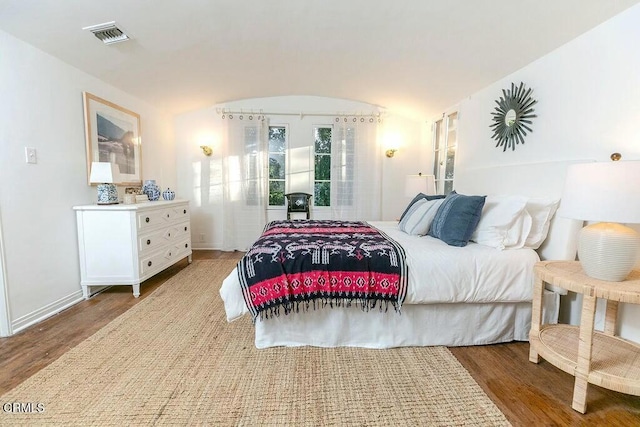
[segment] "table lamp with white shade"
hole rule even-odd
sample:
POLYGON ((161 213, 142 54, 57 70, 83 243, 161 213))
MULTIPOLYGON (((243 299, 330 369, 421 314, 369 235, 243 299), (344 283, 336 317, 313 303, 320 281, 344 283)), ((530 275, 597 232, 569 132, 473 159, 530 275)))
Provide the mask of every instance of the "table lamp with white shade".
POLYGON ((433 195, 436 193, 435 184, 435 179, 434 175, 428 175, 419 173, 414 175, 407 175, 405 182, 405 196, 410 197, 415 197, 419 193, 423 193, 427 195, 433 195))
MULTIPOLYGON (((585 227, 580 232, 578 246, 578 256, 585 273, 589 276, 597 279, 616 282, 624 280, 632 270, 640 255, 640 234, 624 224, 640 223, 640 161, 613 161, 575 164, 568 167, 563 196, 558 214, 563 217, 596 222, 585 227)), ((611 159, 621 157, 613 154, 611 159)))
POLYGON ((92 162, 91 167, 90 178, 89 180, 91 184, 97 184, 98 195, 97 202, 99 205, 114 204, 118 204, 118 196, 117 189, 115 184, 120 182, 120 172, 119 167, 117 164, 106 162, 92 162))

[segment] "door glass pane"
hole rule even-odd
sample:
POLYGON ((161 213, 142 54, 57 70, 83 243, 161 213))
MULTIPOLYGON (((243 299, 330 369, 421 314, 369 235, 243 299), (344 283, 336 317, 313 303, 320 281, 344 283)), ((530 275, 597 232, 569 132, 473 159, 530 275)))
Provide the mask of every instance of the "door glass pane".
POLYGON ((314 206, 330 206, 330 182, 314 182, 314 206))
POLYGON ((444 194, 449 194, 453 189, 453 181, 445 181, 444 184, 444 194))
POLYGON ((441 141, 440 140, 440 129, 442 125, 442 120, 440 120, 435 123, 434 134, 435 135, 434 140, 434 150, 439 150, 441 141))
POLYGON ((332 128, 315 128, 315 153, 330 154, 331 152, 331 138, 332 128))
POLYGON ((284 153, 286 148, 285 127, 275 126, 269 126, 269 152, 276 153, 284 153))
POLYGON ((454 177, 454 171, 455 151, 455 147, 451 147, 447 149, 446 156, 445 179, 453 179, 454 177))
POLYGON ((331 164, 331 157, 327 155, 315 155, 315 180, 330 180, 331 164))
POLYGON ((269 153, 269 179, 285 179, 285 154, 277 154, 269 153))
POLYGON ((449 132, 454 131, 457 127, 458 118, 458 114, 459 113, 455 112, 448 115, 448 130, 449 132))
POLYGON ((285 187, 285 181, 277 181, 271 180, 273 181, 269 181, 269 206, 283 206, 285 203, 284 191, 285 187))

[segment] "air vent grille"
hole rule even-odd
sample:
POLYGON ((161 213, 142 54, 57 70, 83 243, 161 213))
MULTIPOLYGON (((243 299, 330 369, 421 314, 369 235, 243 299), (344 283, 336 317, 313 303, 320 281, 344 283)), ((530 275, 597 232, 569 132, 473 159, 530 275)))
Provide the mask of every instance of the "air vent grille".
POLYGON ((114 21, 105 23, 86 27, 82 29, 91 31, 95 36, 105 44, 110 44, 122 42, 129 40, 129 37, 120 29, 116 25, 114 21))

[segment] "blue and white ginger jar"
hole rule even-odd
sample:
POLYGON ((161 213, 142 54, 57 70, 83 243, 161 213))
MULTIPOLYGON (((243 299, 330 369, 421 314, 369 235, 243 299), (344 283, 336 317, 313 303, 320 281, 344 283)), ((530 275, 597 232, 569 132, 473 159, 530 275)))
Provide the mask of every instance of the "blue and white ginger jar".
POLYGON ((161 194, 160 189, 157 185, 155 180, 145 180, 142 190, 143 193, 147 195, 150 201, 156 201, 159 199, 160 195, 161 194))
POLYGON ((170 190, 170 188, 167 188, 162 194, 163 198, 166 200, 174 200, 175 198, 175 192, 170 190))

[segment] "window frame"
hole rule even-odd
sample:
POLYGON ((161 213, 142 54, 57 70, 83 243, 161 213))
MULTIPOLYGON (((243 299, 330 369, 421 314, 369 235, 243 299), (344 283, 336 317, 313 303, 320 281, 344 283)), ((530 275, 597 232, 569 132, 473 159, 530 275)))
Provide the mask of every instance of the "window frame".
POLYGON ((312 203, 312 207, 315 209, 330 209, 334 203, 334 190, 335 184, 332 178, 334 165, 333 166, 334 143, 334 126, 331 124, 314 124, 312 127, 312 137, 311 164, 313 165, 310 178, 311 190, 311 194, 313 194, 312 203), (318 129, 325 128, 331 129, 331 138, 329 146, 329 153, 316 153, 316 134, 318 129), (317 180, 315 175, 316 171, 316 156, 329 157, 329 180, 317 180), (329 204, 320 206, 316 204, 317 198, 315 192, 315 188, 316 182, 329 182, 329 204))
POLYGON ((283 197, 283 205, 271 205, 270 202, 271 188, 270 183, 273 181, 280 181, 284 182, 284 187, 283 194, 288 194, 288 180, 290 164, 289 163, 289 128, 288 124, 269 123, 267 131, 267 159, 268 159, 266 176, 267 180, 267 210, 287 210, 287 201, 286 197, 283 197), (284 154, 284 179, 271 179, 269 171, 270 173, 269 161, 271 154, 284 154), (284 128, 285 135, 284 150, 282 153, 278 152, 272 152, 270 149, 270 132, 271 128, 284 128))
POLYGON ((433 164, 432 170, 435 177, 436 194, 447 194, 454 189, 455 167, 455 162, 457 155, 458 142, 457 131, 460 115, 457 107, 441 113, 443 115, 435 120, 432 126, 432 142, 433 164), (447 160, 451 158, 451 172, 450 177, 447 177, 447 160))

